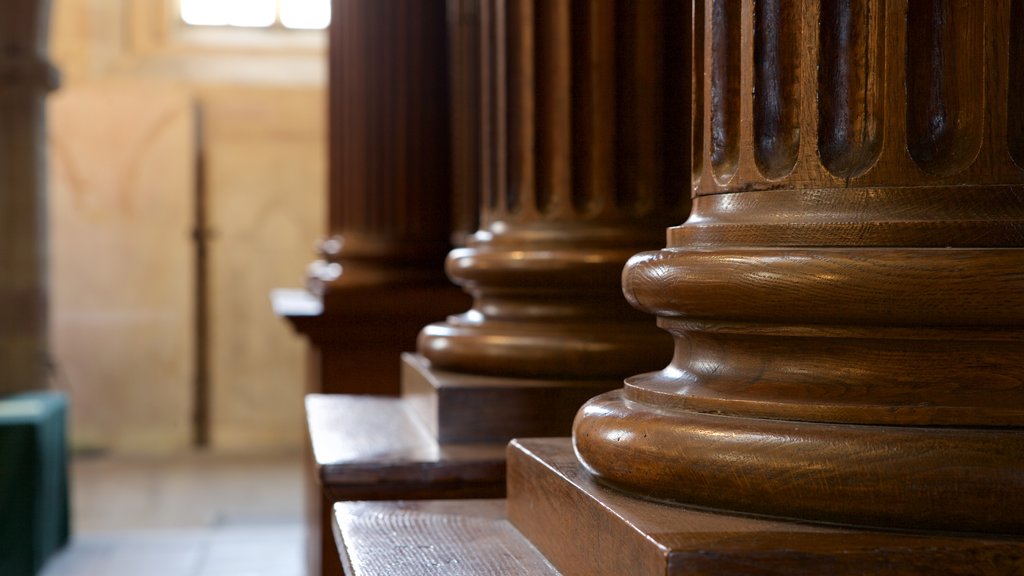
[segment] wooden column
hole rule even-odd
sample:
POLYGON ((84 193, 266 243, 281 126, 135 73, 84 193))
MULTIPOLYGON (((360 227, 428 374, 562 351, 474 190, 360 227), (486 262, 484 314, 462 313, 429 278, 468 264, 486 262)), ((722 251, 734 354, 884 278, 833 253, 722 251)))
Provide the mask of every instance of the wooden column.
POLYGON ((456 47, 453 92, 464 122, 480 129, 476 138, 463 126, 455 164, 480 175, 480 229, 448 256, 448 274, 475 296, 472 310, 423 328, 418 353, 404 355, 401 400, 376 403, 394 415, 387 439, 365 438, 356 418, 330 419, 327 407, 367 405, 359 399, 307 397, 307 410, 317 413, 313 442, 322 481, 341 499, 375 499, 400 497, 491 496, 504 494, 504 444, 517 435, 568 435, 575 412, 584 401, 619 384, 630 371, 658 366, 671 358, 671 339, 621 298, 619 279, 624 262, 637 248, 660 244, 662 224, 683 218, 689 206, 685 185, 689 116, 686 108, 668 109, 668 103, 690 95, 675 79, 688 79, 688 61, 672 58, 678 38, 667 32, 689 13, 664 1, 608 3, 482 0, 451 0, 452 45, 456 47), (479 79, 478 91, 467 90, 472 78, 479 79), (365 481, 371 469, 376 487, 365 481), (353 449, 336 450, 341 442, 353 449))
POLYGON ((447 0, 450 92, 452 195, 453 204, 452 245, 463 246, 468 238, 479 226, 479 193, 481 156, 480 103, 480 0, 447 0))
MULTIPOLYGON (((694 107, 701 137, 693 159, 694 210, 688 222, 669 230, 667 249, 636 255, 626 267, 622 283, 629 302, 653 314, 677 341, 673 362, 664 370, 628 378, 624 389, 596 398, 581 410, 574 427, 575 447, 584 466, 603 482, 642 495, 717 510, 863 527, 1011 536, 1024 536, 1024 313, 1024 73, 1017 62, 1024 53, 1024 4, 1019 2, 891 1, 801 2, 708 0, 697 6, 696 78, 703 83, 694 107)), ((992 556, 990 543, 965 537, 918 550, 933 562, 989 570, 1017 560, 992 556)))
POLYGON ((669 340, 623 301, 619 286, 622 265, 635 250, 661 243, 663 223, 683 218, 689 207, 685 180, 688 152, 688 111, 672 104, 689 96, 684 88, 689 62, 676 58, 671 23, 686 11, 664 2, 603 2, 511 0, 481 2, 481 165, 480 230, 447 258, 448 275, 475 297, 472 310, 426 327, 420 334, 415 368, 435 389, 441 408, 433 423, 441 441, 499 441, 518 435, 565 434, 575 408, 589 394, 616 386, 623 375, 650 368, 669 358, 669 340), (480 391, 481 401, 468 398, 461 406, 467 418, 482 420, 447 434, 445 401, 472 388, 480 391), (507 405, 482 391, 507 390, 507 405))
MULTIPOLYGON (((474 52, 457 54, 456 98, 472 76, 478 77, 477 105, 461 108, 479 130, 475 148, 455 152, 456 166, 477 163, 480 228, 448 256, 448 275, 474 296, 473 309, 423 328, 416 354, 405 355, 402 400, 378 403, 371 413, 364 398, 345 397, 332 400, 363 416, 342 419, 318 418, 313 440, 322 482, 342 501, 497 497, 505 494, 504 458, 507 441, 517 435, 569 435, 573 415, 587 398, 615 387, 631 372, 659 367, 671 357, 671 339, 623 300, 620 285, 621 267, 636 250, 662 245, 663 227, 684 218, 689 208, 687 184, 689 107, 670 107, 669 103, 688 97, 689 60, 673 58, 679 38, 669 32, 689 11, 668 1, 454 0, 449 4, 465 26, 453 35, 451 45, 474 52), (367 435, 360 424, 371 420, 382 433, 367 435), (476 42, 462 33, 476 26, 476 42), (478 62, 476 74, 464 68, 478 62)), ((323 415, 332 398, 308 397, 307 410, 323 415)), ((401 570, 391 563, 380 570, 401 570)), ((354 540, 344 546, 365 547, 354 540)))
POLYGON ((344 548, 354 576, 383 575, 385 562, 417 574, 450 573, 442 559, 456 557, 467 574, 501 573, 510 564, 537 566, 533 549, 521 546, 522 535, 565 576, 699 574, 1012 574, 1024 567, 1024 421, 1024 249, 1024 97, 1024 74, 1016 63, 1024 53, 1024 3, 1013 1, 848 0, 840 2, 706 0, 695 5, 693 212, 685 224, 669 229, 667 249, 636 255, 625 267, 622 286, 630 303, 657 316, 676 341, 675 357, 665 369, 628 378, 624 389, 597 397, 577 414, 573 439, 514 440, 508 451, 508 526, 488 502, 348 504, 337 509, 337 524, 345 544, 384 533, 401 521, 407 527, 368 551, 344 548), (472 526, 484 544, 467 535, 455 544, 428 536, 447 527, 472 526))
POLYGON ((438 276, 436 264, 449 249, 450 199, 445 4, 442 0, 412 3, 397 1, 335 0, 330 31, 330 166, 329 225, 331 238, 322 243, 323 264, 311 269, 311 289, 322 295, 328 306, 345 295, 336 291, 355 283, 414 282, 422 276, 432 280, 438 276))
POLYGON ((320 392, 396 394, 399 389, 398 354, 413 347, 419 327, 463 307, 468 299, 449 284, 443 273, 443 260, 450 247, 452 201, 446 36, 446 10, 444 0, 409 2, 398 0, 335 0, 330 35, 329 82, 329 237, 320 244, 321 258, 309 266, 308 293, 280 292, 275 295, 275 308, 312 340, 310 390, 320 392))
MULTIPOLYGON (((448 54, 446 46, 447 15, 445 0, 333 0, 329 38, 329 129, 328 238, 320 243, 320 258, 309 267, 306 291, 275 291, 274 308, 309 339, 309 392, 396 395, 400 387, 400 353, 413 349, 419 328, 467 306, 470 300, 446 279, 442 266, 452 238, 453 209, 450 152, 448 54)), ((334 499, 322 491, 314 462, 309 462, 309 474, 310 574, 337 574, 341 572, 330 529, 329 512, 334 499)))
POLYGON ((45 95, 57 85, 57 74, 47 58, 50 1, 45 0, 15 0, 5 4, 0 22, 0 395, 24 390, 43 389, 47 383, 47 266, 45 168, 45 95))

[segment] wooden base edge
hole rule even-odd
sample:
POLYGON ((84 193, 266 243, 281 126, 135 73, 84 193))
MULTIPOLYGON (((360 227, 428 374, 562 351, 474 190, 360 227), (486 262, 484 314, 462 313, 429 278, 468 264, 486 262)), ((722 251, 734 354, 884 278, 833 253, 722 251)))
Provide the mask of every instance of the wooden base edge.
POLYGON ((1024 571, 1024 540, 883 532, 811 525, 729 515, 637 499, 599 484, 580 466, 568 439, 515 440, 509 448, 509 519, 564 575, 592 575, 777 574, 1006 574, 1024 571))

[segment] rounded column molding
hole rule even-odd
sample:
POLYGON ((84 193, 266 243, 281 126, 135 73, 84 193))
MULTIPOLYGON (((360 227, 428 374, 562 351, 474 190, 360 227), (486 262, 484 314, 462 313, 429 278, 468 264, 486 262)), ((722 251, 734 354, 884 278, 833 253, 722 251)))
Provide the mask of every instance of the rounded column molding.
POLYGON ((486 0, 480 4, 481 53, 480 230, 468 238, 466 246, 448 254, 447 274, 474 297, 474 309, 423 329, 417 350, 437 369, 525 378, 614 379, 650 367, 653 359, 670 357, 671 341, 646 317, 624 303, 619 287, 622 267, 633 253, 661 245, 664 227, 684 219, 689 209, 686 175, 689 140, 688 60, 674 57, 688 44, 689 9, 669 1, 486 0))
POLYGON ((634 255, 623 273, 623 289, 631 304, 654 315, 675 340, 675 357, 665 369, 628 378, 624 390, 597 398, 578 414, 574 430, 577 455, 603 481, 646 496, 736 512, 875 527, 1008 534, 1024 534, 1024 315, 1024 177, 1019 160, 1024 122, 1021 73, 1009 62, 1024 51, 1020 2, 987 2, 858 0, 840 3, 706 0, 697 4, 694 48, 696 134, 692 175, 694 210, 686 224, 669 229, 666 249, 634 255))

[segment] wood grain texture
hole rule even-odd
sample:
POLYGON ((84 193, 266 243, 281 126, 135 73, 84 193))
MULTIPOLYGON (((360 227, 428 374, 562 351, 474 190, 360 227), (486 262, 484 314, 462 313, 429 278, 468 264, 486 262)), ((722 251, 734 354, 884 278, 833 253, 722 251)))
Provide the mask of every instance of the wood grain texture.
POLYGON ((504 500, 472 500, 467 501, 399 502, 359 502, 339 503, 335 509, 338 543, 348 576, 513 576, 555 576, 559 574, 504 518, 504 500))
POLYGON ((660 245, 663 227, 684 219, 689 207, 685 181, 689 141, 688 89, 689 60, 675 57, 688 42, 689 10, 677 3, 660 0, 594 2, 587 0, 521 0, 506 2, 488 1, 480 3, 481 226, 464 248, 453 251, 446 262, 449 276, 474 296, 474 309, 423 329, 417 350, 438 370, 551 380, 617 380, 634 371, 650 369, 669 354, 669 340, 622 302, 618 287, 621 267, 633 252, 660 245))
POLYGON ((1011 2, 797 2, 792 6, 768 2, 707 0, 697 12, 703 16, 698 81, 702 145, 696 149, 693 211, 688 221, 669 230, 666 249, 634 255, 623 272, 623 291, 633 305, 657 316, 659 325, 675 337, 675 356, 665 369, 629 377, 622 393, 592 400, 578 415, 573 434, 581 461, 604 481, 647 496, 733 511, 862 526, 1008 535, 1024 535, 1024 502, 1018 486, 1024 421, 1024 210, 1024 171, 1013 161, 1008 127, 1019 126, 1020 107, 1008 102, 1007 66, 1014 46, 1011 2))
POLYGON ((400 353, 414 349, 419 328, 467 307, 472 300, 444 277, 443 258, 449 247, 449 211, 450 200, 446 22, 447 9, 444 0, 417 2, 337 0, 332 5, 336 17, 330 31, 330 122, 329 229, 332 235, 320 244, 322 259, 308 267, 310 297, 280 292, 275 298, 275 310, 311 341, 309 392, 395 394, 399 393, 400 353))
POLYGON ((565 576, 676 575, 703 574, 727 575, 770 574, 904 575, 909 574, 1014 574, 1024 570, 1024 544, 1019 540, 855 530, 725 514, 642 499, 601 485, 577 462, 569 439, 533 439, 513 441, 509 449, 509 519, 565 576))
POLYGON ((996 428, 955 428, 834 424, 718 415, 688 409, 665 414, 663 406, 630 402, 630 396, 614 392, 594 398, 581 412, 575 431, 579 455, 604 482, 625 487, 636 493, 685 502, 697 506, 784 517, 894 529, 911 529, 923 526, 936 530, 1005 534, 1024 534, 1020 493, 1024 485, 1019 471, 1024 467, 1024 438, 1017 430, 996 428))

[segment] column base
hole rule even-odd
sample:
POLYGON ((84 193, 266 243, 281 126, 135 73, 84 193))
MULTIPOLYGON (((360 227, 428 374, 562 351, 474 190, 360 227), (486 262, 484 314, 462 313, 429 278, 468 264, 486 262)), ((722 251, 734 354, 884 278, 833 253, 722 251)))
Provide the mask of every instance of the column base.
POLYGON ((812 525, 730 515, 638 499, 598 484, 578 463, 569 438, 514 441, 509 449, 508 518, 563 574, 611 575, 754 574, 968 574, 1013 573, 1024 570, 1024 540, 872 531, 812 525))
POLYGON ((402 392, 409 405, 440 443, 504 443, 516 437, 568 436, 571 432, 571 423, 579 407, 593 396, 620 387, 622 382, 607 380, 554 380, 511 378, 450 372, 434 369, 425 357, 405 352, 402 356, 402 392))
POLYGON ((748 417, 742 415, 700 412, 687 407, 683 394, 679 403, 646 401, 658 392, 637 385, 638 377, 628 380, 625 389, 595 397, 581 409, 574 426, 575 453, 583 464, 604 483, 643 496, 692 506, 801 521, 859 526, 865 529, 984 534, 1014 538, 1024 537, 1024 477, 1024 436, 1019 428, 992 426, 907 426, 847 424, 748 417))

